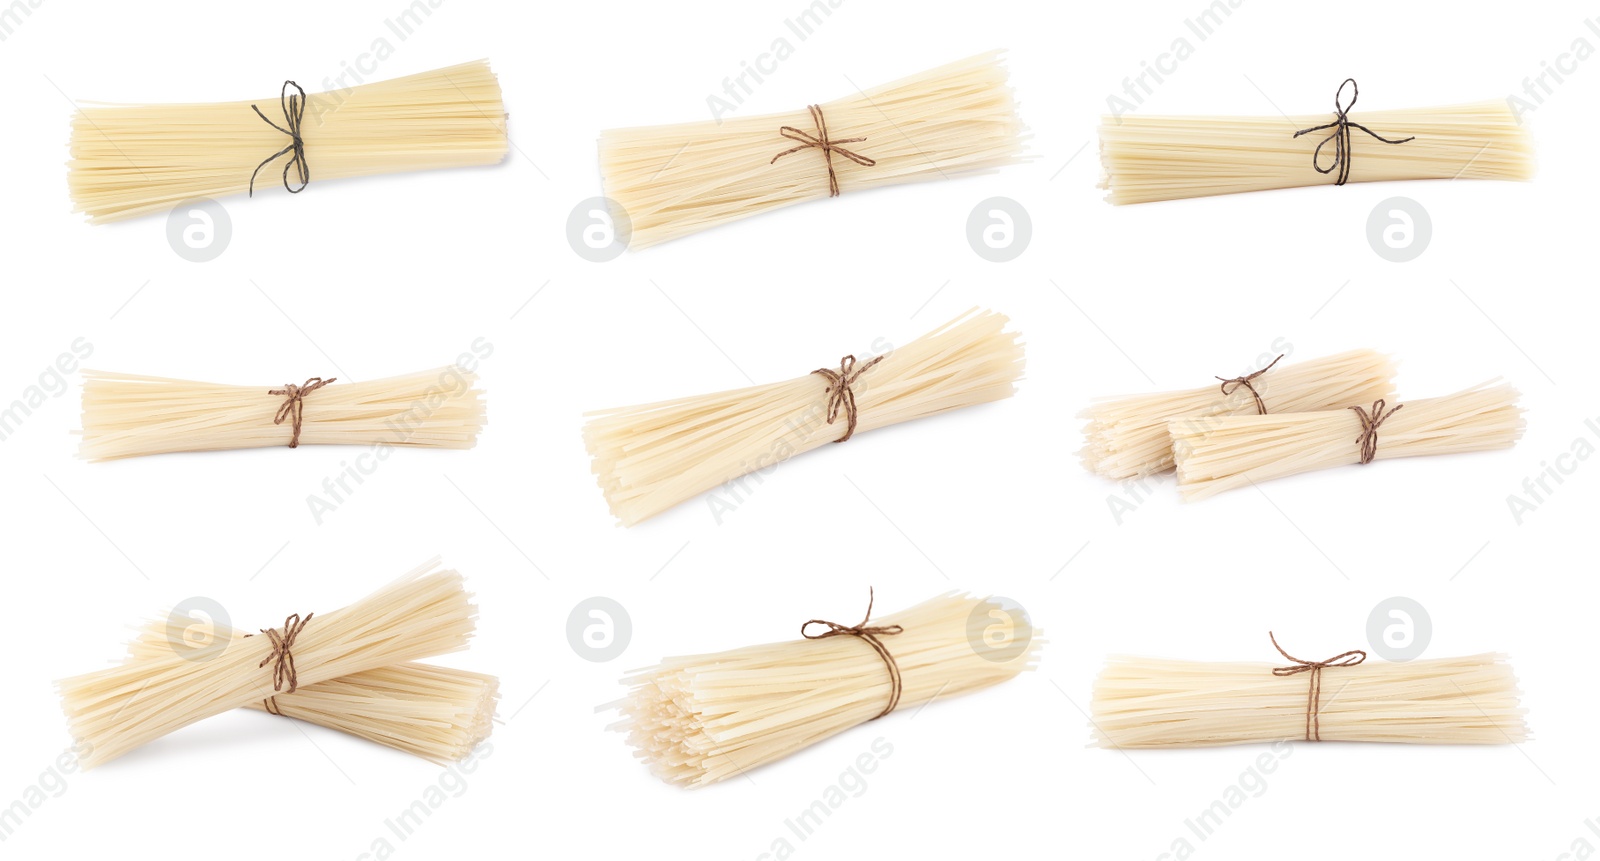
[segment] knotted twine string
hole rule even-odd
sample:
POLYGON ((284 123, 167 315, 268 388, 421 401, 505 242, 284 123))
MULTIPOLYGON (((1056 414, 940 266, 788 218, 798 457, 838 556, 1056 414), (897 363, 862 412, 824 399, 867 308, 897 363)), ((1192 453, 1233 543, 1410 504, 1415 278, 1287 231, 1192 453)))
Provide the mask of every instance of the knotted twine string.
POLYGON ((1306 726, 1305 741, 1320 741, 1320 702, 1322 669, 1329 667, 1345 667, 1358 665, 1366 659, 1367 653, 1361 650, 1351 650, 1322 661, 1308 661, 1291 656, 1278 645, 1274 635, 1269 631, 1269 638, 1282 656, 1293 663, 1288 666, 1277 667, 1272 670, 1273 676, 1286 677, 1301 673, 1309 673, 1309 689, 1306 716, 1306 726))
POLYGON ((1390 416, 1402 408, 1403 404, 1398 404, 1384 412, 1386 400, 1380 399, 1374 402, 1370 414, 1360 406, 1351 406, 1347 408, 1357 412, 1362 426, 1362 432, 1356 441, 1360 447, 1360 464, 1364 465, 1372 462, 1376 455, 1378 437, 1377 432, 1379 426, 1390 416))
MULTIPOLYGON (((260 629, 272 643, 272 651, 258 664, 258 668, 275 661, 273 671, 274 691, 292 693, 297 690, 297 674, 292 649, 295 639, 314 614, 308 613, 303 619, 296 613, 286 618, 282 636, 274 629, 260 629), (283 691, 283 685, 286 680, 289 686, 288 691, 283 691)), ((263 699, 264 709, 270 714, 283 716, 276 703, 276 696, 263 699)), ((246 633, 245 638, 255 635, 246 633)))
POLYGON ((285 396, 285 400, 275 415, 274 424, 282 424, 286 418, 292 418, 292 436, 288 447, 297 449, 303 421, 303 397, 308 394, 336 380, 336 378, 323 379, 319 377, 308 378, 303 385, 288 384, 282 389, 269 390, 267 394, 285 396))
POLYGON ((841 357, 839 371, 821 367, 811 372, 828 380, 827 397, 827 423, 831 425, 835 422, 841 409, 845 412, 847 423, 845 435, 833 441, 839 443, 849 440, 857 428, 858 414, 852 386, 862 374, 884 358, 880 355, 857 367, 854 354, 841 357))
POLYGON ((1347 114, 1356 102, 1359 94, 1358 86, 1353 78, 1347 78, 1340 86, 1335 96, 1336 118, 1334 122, 1295 131, 1294 138, 1313 132, 1329 129, 1334 130, 1319 143, 1313 155, 1313 166, 1319 173, 1326 174, 1338 171, 1336 185, 1342 186, 1349 180, 1351 155, 1353 154, 1350 128, 1359 129, 1380 142, 1393 145, 1401 144, 1414 140, 1415 136, 1394 140, 1384 138, 1363 125, 1350 121, 1347 114), (1320 165, 1320 154, 1323 148, 1330 140, 1336 143, 1334 160, 1326 170, 1320 165), (1352 96, 1348 105, 1341 104, 1342 94, 1346 84, 1352 88, 1352 96))
POLYGON ((291 193, 300 193, 309 183, 309 170, 305 155, 301 126, 306 103, 306 92, 294 81, 286 80, 280 93, 280 105, 287 127, 277 125, 254 104, 250 105, 264 122, 291 138, 289 145, 261 162, 252 174, 249 189, 249 196, 253 197, 253 183, 260 169, 276 159, 292 152, 292 156, 285 166, 283 174, 284 187, 291 193), (298 187, 292 187, 289 182, 290 169, 297 169, 298 187), (289 87, 296 89, 298 95, 288 95, 289 87))
POLYGON ((829 177, 830 197, 840 196, 840 189, 832 159, 834 152, 862 166, 875 166, 876 161, 843 148, 839 144, 862 142, 867 138, 829 139, 822 110, 817 104, 808 107, 816 128, 815 136, 791 126, 782 126, 779 133, 784 137, 801 143, 774 156, 769 165, 785 156, 810 148, 817 148, 823 151, 829 177))
POLYGON ((803 638, 815 640, 844 635, 853 636, 869 644, 884 662, 890 676, 891 690, 888 704, 872 721, 882 717, 893 711, 898 705, 902 691, 902 680, 898 664, 878 637, 899 634, 904 631, 901 625, 879 626, 868 626, 873 604, 874 595, 869 587, 869 606, 861 622, 853 626, 844 626, 831 621, 816 619, 809 620, 802 625, 801 631, 803 638), (813 624, 824 626, 827 630, 817 634, 809 633, 807 629, 813 624))
POLYGON ((1226 396, 1231 396, 1241 385, 1250 391, 1253 398, 1259 415, 1266 415, 1267 411, 1261 397, 1252 384, 1253 380, 1270 370, 1283 358, 1285 354, 1281 354, 1265 367, 1247 375, 1229 379, 1218 376, 1214 378, 1222 381, 1220 391, 1226 396))

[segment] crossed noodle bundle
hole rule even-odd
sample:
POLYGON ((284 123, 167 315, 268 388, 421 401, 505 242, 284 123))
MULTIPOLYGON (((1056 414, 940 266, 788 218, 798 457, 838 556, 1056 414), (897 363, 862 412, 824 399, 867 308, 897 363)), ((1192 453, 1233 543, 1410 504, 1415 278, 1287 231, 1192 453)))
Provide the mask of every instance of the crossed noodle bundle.
POLYGON ((309 444, 411 446, 462 449, 473 447, 485 420, 485 405, 474 374, 453 365, 374 381, 336 383, 334 379, 313 378, 301 384, 242 386, 84 370, 81 456, 93 461, 184 451, 202 451, 309 444))
POLYGON ((261 191, 280 184, 296 192, 315 180, 499 163, 508 151, 504 111, 499 84, 486 59, 434 71, 307 96, 289 81, 279 95, 237 103, 102 105, 80 109, 73 119, 69 184, 75 208, 101 223, 169 209, 189 199, 261 191))
POLYGON ((1099 399, 1078 415, 1088 420, 1083 429, 1086 443, 1079 456, 1088 470, 1116 479, 1138 478, 1173 468, 1172 441, 1167 430, 1168 418, 1193 417, 1195 426, 1203 428, 1212 417, 1258 413, 1255 392, 1269 413, 1328 410, 1391 396, 1394 365, 1387 355, 1363 349, 1281 366, 1272 365, 1248 375, 1248 386, 1235 379, 1187 390, 1099 399))
MULTIPOLYGON (((200 659, 169 649, 144 653, 115 667, 66 679, 56 683, 74 740, 90 750, 82 759, 85 768, 105 763, 143 744, 211 716, 279 696, 279 702, 305 691, 320 700, 329 689, 312 690, 319 684, 392 665, 464 649, 475 628, 476 610, 458 572, 438 569, 438 560, 431 560, 350 607, 289 617, 283 628, 230 642, 228 646, 200 659)), ((361 715, 349 715, 348 721, 361 723, 361 715)))
POLYGON ((1487 654, 1466 657, 1390 662, 1333 663, 1313 672, 1299 658, 1284 666, 1258 662, 1214 663, 1121 656, 1111 658, 1095 683, 1091 710, 1095 741, 1104 748, 1200 747, 1294 739, 1432 744, 1505 744, 1526 741, 1527 733, 1515 675, 1503 655, 1487 654))
POLYGON ((626 732, 630 743, 658 777, 676 785, 694 787, 715 783, 789 754, 897 709, 998 684, 1033 666, 1041 642, 1022 610, 997 600, 950 593, 880 619, 865 620, 854 628, 873 634, 897 667, 899 686, 877 647, 831 623, 812 620, 802 630, 809 638, 696 656, 672 658, 622 681, 631 688, 626 698, 614 704, 624 718, 609 728, 626 732), (834 633, 806 632, 814 624, 834 633))
POLYGON ((1198 500, 1222 491, 1304 472, 1380 459, 1486 451, 1512 447, 1521 436, 1525 426, 1516 388, 1506 383, 1486 383, 1448 396, 1317 412, 1217 417, 1203 420, 1175 419, 1167 423, 1175 455, 1178 488, 1185 500, 1198 500), (1370 435, 1367 427, 1378 421, 1370 435))
POLYGON ((975 56, 818 106, 763 116, 728 118, 666 126, 617 129, 602 132, 599 143, 605 195, 620 208, 614 220, 631 226, 630 247, 642 248, 765 211, 813 199, 875 187, 987 171, 1020 161, 1024 137, 999 50, 975 56))
POLYGON ((1284 117, 1122 115, 1103 117, 1099 132, 1103 174, 1100 187, 1109 190, 1108 202, 1124 204, 1313 185, 1420 179, 1529 179, 1534 171, 1532 136, 1504 100, 1419 109, 1375 111, 1355 110, 1354 81, 1346 81, 1335 96, 1335 112, 1284 117))
MULTIPOLYGON (((442 764, 460 760, 491 734, 500 686, 496 676, 414 662, 408 662, 355 673, 248 703, 247 707, 332 728, 442 764)), ((161 656, 180 648, 194 659, 197 646, 184 640, 188 631, 178 628, 173 620, 163 620, 147 625, 130 649, 131 662, 161 656)), ((218 629, 200 649, 230 647, 253 634, 218 629)))
POLYGON ((625 525, 634 525, 687 499, 743 475, 857 433, 950 410, 1009 397, 1024 367, 1023 348, 1016 334, 1004 332, 1009 318, 994 312, 973 310, 904 346, 867 361, 847 355, 837 370, 826 368, 787 381, 712 394, 589 413, 583 436, 611 512, 625 525))

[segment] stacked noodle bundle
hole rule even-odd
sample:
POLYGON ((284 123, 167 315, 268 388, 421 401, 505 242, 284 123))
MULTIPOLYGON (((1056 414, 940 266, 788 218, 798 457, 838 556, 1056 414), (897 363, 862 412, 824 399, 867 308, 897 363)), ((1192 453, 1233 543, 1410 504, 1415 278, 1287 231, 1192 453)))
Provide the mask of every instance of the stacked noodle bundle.
POLYGON ((307 181, 499 163, 508 151, 504 108, 498 81, 485 60, 420 74, 304 96, 286 83, 280 96, 231 103, 104 105, 80 109, 73 119, 69 182, 74 208, 100 223, 168 209, 189 199, 261 191, 280 182, 298 192, 307 181))
MULTIPOLYGON (((434 559, 350 607, 289 618, 283 627, 247 639, 222 631, 224 647, 201 654, 134 646, 134 656, 119 666, 63 680, 57 684, 74 740, 89 751, 81 758, 85 768, 105 763, 141 745, 205 718, 272 699, 293 709, 294 697, 309 696, 301 712, 334 715, 346 708, 338 703, 340 693, 375 679, 356 675, 465 648, 474 631, 476 612, 458 572, 439 569, 434 559), (347 679, 346 685, 321 686, 336 679, 347 679)), ((361 711, 378 709, 376 700, 363 692, 338 719, 344 729, 373 738, 391 730, 396 717, 392 712, 372 722, 361 711)), ((394 674, 379 677, 393 682, 394 674)))
POLYGON ((1198 421, 1177 418, 1167 423, 1176 459, 1178 487, 1185 500, 1198 500, 1229 489, 1309 471, 1382 459, 1484 451, 1512 447, 1523 433, 1524 421, 1517 390, 1508 384, 1484 384, 1449 396, 1406 401, 1401 404, 1374 404, 1372 409, 1341 409, 1318 412, 1216 417, 1198 421))
POLYGON ((1287 673, 1298 664, 1278 668, 1269 663, 1216 663, 1113 656, 1094 685, 1092 712, 1095 739, 1102 748, 1201 747, 1294 739, 1432 744, 1503 744, 1523 742, 1528 737, 1514 673, 1502 655, 1488 655, 1391 663, 1370 662, 1329 666, 1313 679, 1309 670, 1287 673))
POLYGON ((876 187, 987 171, 1020 161, 1024 137, 999 51, 956 62, 880 87, 816 106, 818 110, 604 131, 599 141, 605 193, 620 209, 616 221, 631 225, 630 247, 642 248, 758 213, 809 200, 876 187))
POLYGON ((81 456, 93 461, 184 451, 201 451, 308 444, 412 446, 463 449, 472 447, 485 421, 485 405, 474 374, 455 366, 371 381, 335 384, 315 378, 303 384, 241 386, 84 370, 81 456))
MULTIPOLYGON (((460 760, 491 733, 499 694, 499 683, 496 676, 414 662, 408 662, 359 672, 248 703, 247 707, 328 727, 444 764, 460 760)), ((171 618, 148 625, 130 649, 130 662, 159 657, 180 649, 194 657, 196 649, 220 648, 217 643, 234 644, 254 635, 224 630, 214 631, 207 643, 188 642, 188 628, 179 629, 171 618)))
POLYGON ((1087 469, 1114 479, 1136 478, 1171 469, 1175 463, 1166 423, 1173 417, 1192 417, 1194 426, 1204 427, 1212 417, 1255 414, 1258 410, 1254 392, 1270 413, 1340 409, 1353 403, 1368 403, 1392 395, 1394 366, 1389 357, 1371 350, 1357 350, 1262 370, 1249 375, 1249 387, 1233 381, 1188 390, 1100 399, 1078 415, 1089 420, 1084 427, 1086 445, 1079 454, 1087 469))
POLYGON ((861 623, 870 631, 899 628, 875 635, 898 668, 898 690, 884 658, 858 636, 828 636, 749 647, 720 653, 669 659, 622 682, 631 687, 628 697, 614 705, 625 717, 611 728, 626 732, 638 755, 663 781, 692 788, 718 782, 785 756, 898 708, 911 708, 928 701, 994 685, 1033 667, 1041 641, 1020 608, 992 599, 981 599, 950 593, 889 616, 861 623))
POLYGON ((1529 179, 1534 171, 1531 135, 1504 100, 1412 110, 1352 111, 1355 93, 1340 87, 1336 112, 1290 117, 1107 115, 1100 126, 1100 153, 1104 171, 1101 187, 1109 190, 1108 202, 1124 204, 1303 186, 1378 181, 1433 179, 1529 179), (1350 122, 1347 128, 1336 125, 1342 115, 1350 122))
POLYGON ((839 371, 825 369, 780 383, 591 413, 583 435, 610 510, 623 524, 631 526, 717 485, 828 443, 848 439, 851 434, 1011 396, 1023 369, 1023 349, 1015 333, 1004 332, 1008 319, 998 313, 970 311, 938 329, 875 359, 858 362, 847 356, 839 371))

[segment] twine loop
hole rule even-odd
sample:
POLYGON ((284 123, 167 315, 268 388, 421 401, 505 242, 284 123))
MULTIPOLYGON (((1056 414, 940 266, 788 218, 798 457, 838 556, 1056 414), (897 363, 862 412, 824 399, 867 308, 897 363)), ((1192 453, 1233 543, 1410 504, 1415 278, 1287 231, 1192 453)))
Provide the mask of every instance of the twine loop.
POLYGON ((829 177, 830 197, 840 196, 840 189, 833 161, 834 152, 860 165, 868 167, 875 166, 876 161, 838 145, 866 141, 865 137, 834 139, 829 138, 822 110, 817 104, 808 107, 816 129, 815 135, 791 126, 781 126, 779 134, 800 144, 774 156, 769 164, 775 163, 780 158, 810 148, 819 148, 824 155, 829 177))
POLYGON ((253 197, 253 183, 260 170, 271 162, 291 152, 292 156, 285 165, 283 175, 284 187, 291 193, 300 193, 309 183, 309 172, 301 129, 307 98, 304 90, 294 80, 285 80, 280 95, 280 105, 287 127, 278 125, 270 119, 253 103, 251 107, 263 121, 290 138, 290 144, 261 162, 252 173, 248 195, 253 197), (291 186, 289 180, 290 169, 297 170, 298 187, 291 186), (297 96, 287 93, 291 86, 297 91, 297 96))
POLYGON ((903 688, 901 674, 897 663, 878 637, 903 634, 903 627, 899 625, 868 626, 875 595, 869 587, 869 606, 861 622, 853 626, 845 626, 835 622, 818 619, 810 619, 802 625, 801 632, 804 639, 819 640, 837 636, 852 636, 862 640, 872 647, 884 663, 889 672, 891 689, 888 704, 872 721, 890 713, 898 706, 903 688), (807 630, 813 625, 823 626, 826 630, 820 633, 812 633, 807 630))
POLYGON ((861 375, 883 359, 880 355, 858 366, 854 354, 841 357, 839 371, 826 368, 819 368, 811 373, 822 376, 828 381, 826 422, 833 425, 843 409, 847 424, 845 434, 833 442, 843 443, 852 437, 857 427, 858 416, 853 385, 861 375))
POLYGON ((274 424, 281 424, 287 419, 292 419, 292 436, 288 447, 297 449, 303 422, 303 397, 337 379, 314 377, 308 379, 301 386, 288 382, 283 389, 268 390, 268 394, 286 397, 274 416, 274 424))
POLYGON ((1321 741, 1320 730, 1320 703, 1322 671, 1329 667, 1347 667, 1361 664, 1368 657, 1364 650, 1351 650, 1322 661, 1308 661, 1291 656, 1278 644, 1273 634, 1269 631, 1269 637, 1277 651, 1292 664, 1273 668, 1272 675, 1279 677, 1287 677, 1302 673, 1309 673, 1309 687, 1306 720, 1305 741, 1321 741))
POLYGON ((1268 365, 1247 375, 1231 378, 1214 377, 1223 382, 1219 388, 1222 394, 1229 397, 1241 386, 1249 390, 1254 400, 1258 415, 1266 415, 1267 411, 1263 401, 1259 394, 1252 384, 1253 380, 1270 370, 1283 358, 1285 354, 1280 354, 1268 365))
POLYGON ((1403 404, 1398 404, 1384 412, 1386 400, 1378 399, 1372 406, 1371 413, 1359 406, 1347 407, 1357 413, 1362 426, 1362 432, 1356 441, 1360 448, 1360 464, 1364 465, 1373 461, 1376 455, 1378 437, 1377 430, 1386 419, 1402 408, 1403 404))
MULTIPOLYGON (((292 649, 295 640, 314 614, 307 613, 303 619, 299 614, 292 614, 285 619, 282 635, 274 628, 260 630, 271 640, 272 651, 257 665, 264 668, 269 662, 273 663, 273 688, 275 692, 292 693, 297 690, 298 680, 292 649), (289 687, 284 690, 285 682, 289 687)), ((276 713, 275 704, 267 710, 276 713)))
POLYGON ((1399 139, 1385 138, 1363 125, 1349 120, 1347 114, 1357 101, 1359 90, 1354 78, 1347 78, 1336 91, 1335 102, 1336 121, 1296 131, 1294 138, 1310 133, 1330 129, 1334 130, 1319 143, 1313 154, 1313 168, 1324 175, 1338 171, 1335 184, 1342 186, 1349 180, 1352 151, 1351 128, 1359 129, 1380 142, 1393 145, 1401 144, 1414 140, 1415 136, 1399 139), (1331 141, 1335 143, 1334 161, 1326 168, 1321 166, 1320 155, 1324 146, 1331 141), (1341 103, 1346 84, 1352 88, 1352 95, 1348 104, 1341 103))

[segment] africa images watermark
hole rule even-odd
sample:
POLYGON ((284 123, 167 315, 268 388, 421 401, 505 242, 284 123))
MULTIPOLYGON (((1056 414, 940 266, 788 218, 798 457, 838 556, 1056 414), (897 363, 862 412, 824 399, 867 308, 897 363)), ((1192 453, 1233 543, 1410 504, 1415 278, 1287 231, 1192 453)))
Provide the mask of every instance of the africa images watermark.
POLYGON ((723 117, 738 110, 748 96, 794 54, 796 43, 806 42, 843 4, 844 0, 814 0, 793 16, 784 19, 782 32, 769 43, 768 49, 749 61, 741 61, 739 73, 723 78, 721 93, 713 92, 705 98, 713 119, 720 125, 723 117), (791 35, 797 42, 790 42, 791 35))
POLYGON ((4 442, 14 435, 24 422, 51 399, 60 397, 71 387, 66 376, 78 371, 81 361, 93 354, 94 345, 84 337, 78 337, 71 344, 68 351, 61 352, 51 364, 45 366, 35 381, 26 386, 17 398, 0 410, 0 442, 4 442))
POLYGON ((1566 450, 1550 459, 1542 460, 1538 471, 1524 478, 1521 487, 1521 493, 1513 492, 1506 497, 1507 508, 1517 526, 1522 526, 1528 516, 1546 504, 1557 490, 1597 451, 1596 441, 1600 441, 1600 416, 1584 420, 1584 434, 1574 438, 1566 450))
POLYGON ((325 76, 322 80, 323 93, 309 103, 313 121, 319 126, 325 115, 337 110, 344 105, 354 87, 368 82, 381 66, 395 54, 397 44, 406 42, 443 4, 444 0, 414 0, 393 16, 384 19, 382 32, 371 41, 368 50, 357 55, 353 61, 340 61, 341 71, 336 75, 325 76))
POLYGON ((1182 64, 1194 55, 1197 43, 1189 41, 1191 35, 1200 43, 1208 41, 1242 4, 1245 0, 1215 0, 1192 17, 1184 19, 1182 32, 1172 40, 1167 50, 1151 60, 1140 61, 1140 70, 1136 75, 1124 77, 1122 92, 1108 95, 1106 102, 1109 115, 1115 120, 1138 109, 1156 88, 1177 72, 1182 64))
POLYGON ((493 752, 492 744, 486 740, 481 742, 461 760, 446 767, 435 780, 426 785, 416 799, 392 816, 384 819, 382 830, 370 840, 368 849, 357 856, 358 861, 389 858, 395 853, 397 846, 412 838, 420 827, 450 800, 460 798, 470 789, 466 776, 476 772, 481 761, 489 758, 493 752))
POLYGON ((376 442, 351 460, 340 461, 341 471, 324 479, 321 494, 313 493, 305 498, 308 509, 316 525, 322 525, 326 516, 347 502, 357 488, 376 472, 381 464, 388 459, 396 446, 403 444, 451 397, 465 392, 472 386, 465 374, 475 372, 481 360, 489 358, 494 353, 494 345, 483 336, 473 340, 470 351, 461 353, 454 364, 442 370, 434 385, 425 391, 422 399, 415 401, 404 411, 385 421, 391 438, 376 442))
POLYGON ((823 825, 850 800, 862 797, 870 787, 866 776, 876 772, 884 761, 892 756, 895 748, 884 737, 878 737, 871 742, 868 749, 857 756, 849 767, 838 775, 834 782, 826 786, 811 803, 783 821, 782 830, 770 840, 767 850, 756 856, 758 861, 774 861, 791 857, 799 845, 812 838, 823 825))
MULTIPOLYGON (((1506 101, 1519 125, 1524 121, 1526 115, 1537 110, 1554 94, 1556 89, 1579 70, 1581 64, 1592 58, 1597 50, 1587 35, 1581 33, 1569 43, 1568 50, 1559 54, 1552 60, 1541 61, 1539 74, 1523 78, 1523 92, 1507 95, 1506 101)), ((1600 18, 1589 18, 1582 22, 1590 34, 1600 39, 1600 18)))
POLYGON ((1600 850, 1597 846, 1600 842, 1600 817, 1584 819, 1583 826, 1587 833, 1581 834, 1569 842, 1568 849, 1556 856, 1557 861, 1581 861, 1595 857, 1600 850))
POLYGON ((1190 858, 1196 849, 1196 843, 1203 843, 1213 838, 1221 827, 1250 800, 1264 795, 1270 786, 1266 776, 1272 774, 1292 755, 1294 744, 1289 738, 1273 742, 1269 750, 1259 754, 1245 770, 1231 783, 1227 785, 1211 803, 1183 821, 1181 830, 1170 842, 1168 849, 1157 856, 1158 861, 1190 858))
POLYGON ((19 797, 6 807, 0 809, 0 843, 8 841, 27 820, 50 799, 59 798, 70 789, 66 776, 78 772, 82 760, 94 749, 87 741, 81 741, 61 752, 44 771, 40 773, 34 782, 25 787, 19 797))
POLYGON ((0 42, 4 42, 16 33, 19 28, 31 18, 32 14, 44 4, 44 0, 14 0, 14 2, 0 8, 0 42))
MULTIPOLYGON (((819 434, 831 434, 835 439, 844 433, 846 418, 842 409, 831 424, 828 420, 827 400, 820 399, 800 414, 784 421, 787 431, 752 461, 741 462, 741 474, 705 494, 706 503, 716 525, 722 525, 725 518, 749 500, 755 490, 782 464, 801 450, 819 434)), ((867 362, 891 356, 895 348, 887 339, 880 337, 873 341, 871 354, 859 358, 854 367, 859 369, 867 362)), ((857 400, 870 389, 871 374, 864 374, 850 386, 857 400)))

